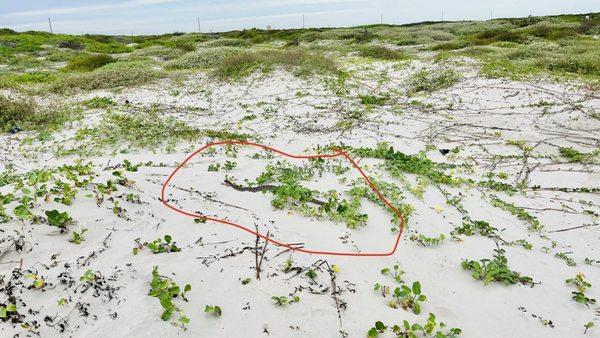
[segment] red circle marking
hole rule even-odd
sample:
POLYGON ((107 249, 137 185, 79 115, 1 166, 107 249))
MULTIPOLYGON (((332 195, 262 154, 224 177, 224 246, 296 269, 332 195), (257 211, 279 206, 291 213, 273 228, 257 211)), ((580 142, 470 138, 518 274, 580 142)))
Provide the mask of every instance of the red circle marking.
POLYGON ((359 256, 376 257, 389 256, 393 255, 396 251, 404 229, 405 219, 398 209, 391 204, 387 199, 375 186, 365 173, 351 157, 347 153, 339 148, 336 153, 330 154, 300 155, 295 155, 267 146, 247 141, 224 140, 206 144, 192 153, 180 164, 175 169, 168 177, 162 186, 161 193, 161 202, 167 207, 180 214, 195 218, 201 218, 215 222, 235 227, 251 234, 267 240, 277 246, 285 247, 291 250, 304 253, 313 254, 339 256, 359 256), (386 206, 397 216, 400 221, 400 227, 392 249, 388 252, 369 252, 365 253, 311 250, 304 248, 295 247, 291 244, 285 243, 266 236, 246 226, 226 220, 211 217, 200 214, 184 211, 168 203, 165 197, 167 188, 172 179, 183 166, 195 156, 206 149, 218 145, 243 145, 256 147, 273 152, 286 157, 297 159, 328 158, 343 157, 347 159, 360 174, 364 180, 377 195, 386 206))

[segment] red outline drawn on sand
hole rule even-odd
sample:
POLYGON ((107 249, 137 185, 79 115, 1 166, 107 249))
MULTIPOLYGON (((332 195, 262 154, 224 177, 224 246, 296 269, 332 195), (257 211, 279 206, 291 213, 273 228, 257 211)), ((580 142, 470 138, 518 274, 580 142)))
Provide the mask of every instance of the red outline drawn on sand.
POLYGON ((395 253, 404 230, 405 220, 402 214, 387 199, 375 186, 365 173, 351 157, 345 151, 338 149, 335 153, 329 154, 301 155, 294 155, 268 146, 246 141, 225 140, 209 143, 205 145, 189 155, 185 160, 174 169, 163 184, 161 192, 161 200, 164 205, 169 208, 180 214, 194 218, 200 218, 230 226, 232 226, 268 241, 274 245, 284 247, 297 252, 322 255, 343 256, 352 256, 375 257, 390 256, 395 253), (166 199, 166 192, 170 182, 181 168, 187 164, 192 158, 206 149, 218 145, 239 145, 252 146, 273 152, 285 157, 296 159, 329 158, 343 157, 349 161, 352 165, 360 174, 364 180, 377 195, 386 206, 395 213, 400 221, 399 230, 391 251, 385 252, 348 252, 312 250, 301 247, 296 247, 290 244, 276 240, 260 233, 246 226, 222 219, 207 216, 182 210, 168 203, 166 199))

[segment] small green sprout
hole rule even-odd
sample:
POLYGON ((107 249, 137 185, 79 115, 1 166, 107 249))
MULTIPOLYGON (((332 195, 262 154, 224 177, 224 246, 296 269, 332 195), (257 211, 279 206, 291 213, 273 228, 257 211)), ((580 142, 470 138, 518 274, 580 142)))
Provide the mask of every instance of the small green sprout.
POLYGON ((222 309, 218 306, 214 305, 206 305, 205 308, 204 312, 207 313, 211 313, 218 317, 220 317, 222 314, 222 309))
POLYGON ((79 232, 73 231, 72 234, 72 238, 68 241, 75 244, 80 244, 85 240, 83 236, 83 234, 89 229, 85 228, 81 228, 83 229, 79 232))
POLYGON ((294 296, 290 299, 289 299, 285 296, 271 296, 272 300, 274 300, 276 305, 281 306, 294 303, 299 302, 300 298, 298 296, 294 296))

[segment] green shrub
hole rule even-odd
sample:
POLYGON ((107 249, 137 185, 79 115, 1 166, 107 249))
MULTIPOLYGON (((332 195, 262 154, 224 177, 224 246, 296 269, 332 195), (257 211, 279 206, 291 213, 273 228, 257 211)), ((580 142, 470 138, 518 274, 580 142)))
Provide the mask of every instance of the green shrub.
POLYGON ((493 43, 502 41, 507 42, 522 42, 523 38, 521 33, 516 31, 507 30, 501 29, 496 30, 488 30, 481 32, 477 34, 471 38, 476 45, 485 45, 493 43))
POLYGON ((87 46, 87 51, 97 53, 115 54, 116 53, 128 53, 133 51, 133 49, 123 44, 117 42, 103 43, 97 42, 93 42, 87 46))
POLYGON ((198 51, 187 53, 180 57, 165 64, 165 67, 169 69, 203 69, 212 68, 216 66, 227 57, 236 54, 241 53, 242 49, 231 47, 220 47, 216 48, 202 49, 198 51))
POLYGON ((189 40, 181 39, 175 39, 177 40, 172 40, 172 41, 169 45, 175 48, 185 51, 189 52, 194 51, 196 50, 196 46, 194 42, 189 40))
POLYGON ((461 49, 467 47, 469 44, 466 42, 460 42, 456 41, 458 42, 450 42, 442 43, 432 46, 430 49, 435 51, 440 50, 452 50, 461 49))
POLYGON ((65 68, 67 70, 88 72, 102 67, 110 63, 116 62, 116 59, 109 55, 103 54, 88 54, 79 56, 71 60, 65 68))
POLYGON ((78 41, 68 40, 62 40, 64 41, 59 41, 57 45, 59 48, 63 48, 77 50, 81 50, 85 48, 85 45, 82 43, 78 41))
POLYGON ((397 50, 393 50, 389 48, 383 46, 375 45, 365 45, 358 48, 359 52, 361 56, 366 57, 377 59, 390 60, 398 60, 407 59, 407 56, 402 52, 397 50))
POLYGON ((53 62, 60 62, 69 61, 84 53, 84 52, 77 50, 55 49, 50 51, 45 55, 45 60, 53 62))
POLYGON ((140 85, 151 81, 161 76, 161 72, 153 68, 150 64, 142 62, 117 62, 112 63, 88 73, 76 74, 61 79, 52 86, 51 90, 57 92, 62 92, 79 89, 84 90, 93 90, 98 89, 140 85))

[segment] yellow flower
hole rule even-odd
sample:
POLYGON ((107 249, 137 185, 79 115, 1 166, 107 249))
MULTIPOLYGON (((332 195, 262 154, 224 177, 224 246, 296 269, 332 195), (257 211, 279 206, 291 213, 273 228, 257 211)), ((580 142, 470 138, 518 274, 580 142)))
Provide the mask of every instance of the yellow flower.
POLYGON ((436 212, 440 213, 444 210, 442 206, 438 205, 437 204, 434 208, 436 212))
POLYGON ((339 273, 341 271, 339 266, 334 264, 331 267, 333 272, 335 273, 339 273))

